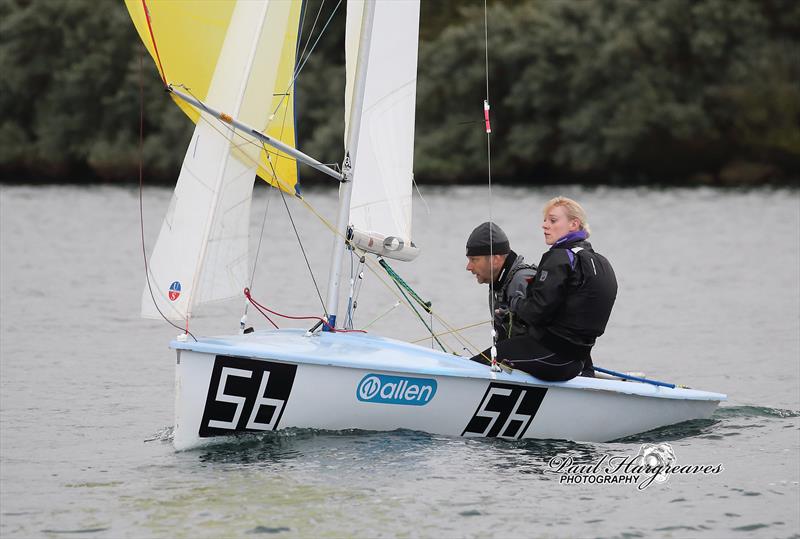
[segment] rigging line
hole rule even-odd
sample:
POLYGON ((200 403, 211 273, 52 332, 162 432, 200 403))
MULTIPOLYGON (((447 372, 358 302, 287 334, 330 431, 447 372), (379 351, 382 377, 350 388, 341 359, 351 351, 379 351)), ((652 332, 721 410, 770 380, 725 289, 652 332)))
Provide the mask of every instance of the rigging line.
POLYGON ((486 97, 487 103, 489 100, 489 74, 488 67, 489 63, 488 42, 488 15, 487 0, 484 0, 484 26, 485 48, 485 69, 486 91, 486 97))
MULTIPOLYGON (((385 271, 379 271, 376 263, 370 258, 365 257, 365 266, 390 293, 400 300, 403 299, 385 278, 386 274, 385 271)), ((449 323, 436 312, 432 310, 431 312, 436 320, 438 321, 446 328, 453 331, 453 335, 459 342, 462 346, 469 348, 471 353, 482 350, 481 349, 455 330, 449 323)), ((345 242, 352 246, 352 243, 309 203, 305 198, 300 198, 301 202, 305 205, 308 210, 334 234, 344 239, 345 242)), ((409 305, 405 306, 410 309, 409 305)))
MULTIPOLYGON (((234 147, 239 148, 246 143, 258 148, 262 151, 266 152, 268 156, 272 156, 282 159, 288 159, 297 163, 296 159, 281 152, 275 149, 271 149, 262 142, 257 142, 254 140, 246 137, 235 127, 223 121, 205 107, 203 103, 189 88, 182 84, 174 84, 173 86, 184 89, 190 95, 198 101, 201 106, 196 108, 208 114, 216 121, 214 122, 200 114, 199 118, 220 134, 226 137, 232 136, 242 139, 244 143, 234 147), (223 125, 223 129, 218 128, 217 124, 223 125)), ((288 186, 273 172, 273 176, 271 179, 278 185, 274 185, 267 179, 262 177, 262 179, 274 187, 280 187, 289 193, 289 187, 296 191, 292 186, 288 186)), ((260 162, 243 152, 244 156, 257 167, 260 167, 260 162)), ((338 172, 341 172, 339 163, 322 163, 332 168, 338 172)), ((301 199, 304 198, 295 192, 295 196, 301 199)), ((323 220, 319 215, 315 213, 317 217, 323 220)))
POLYGON ((254 261, 253 269, 251 275, 250 284, 249 288, 253 290, 254 278, 256 271, 257 266, 259 261, 260 251, 262 245, 265 227, 271 199, 272 192, 270 189, 267 194, 267 198, 265 207, 264 216, 262 222, 260 234, 254 261))
POLYGON ((412 177, 412 182, 417 192, 420 199, 423 203, 425 206, 427 215, 431 215, 430 207, 429 206, 427 202, 424 198, 415 180, 415 176, 412 172, 411 179, 412 177))
POLYGON ((266 318, 275 329, 280 329, 274 321, 261 309, 259 305, 254 302, 249 296, 248 298, 249 302, 248 303, 253 305, 256 310, 266 318))
MULTIPOLYGON (((287 159, 297 162, 295 159, 283 153, 276 149, 272 149, 263 143, 244 136, 236 127, 224 122, 209 110, 205 106, 202 100, 192 93, 191 89, 182 84, 175 84, 172 86, 183 89, 203 106, 194 108, 206 113, 216 121, 213 122, 201 114, 199 115, 199 119, 203 121, 224 137, 228 138, 234 148, 238 149, 242 148, 245 144, 251 145, 267 153, 267 155, 282 159, 287 159), (243 142, 239 144, 234 144, 232 138, 240 138, 243 142), (218 128, 218 124, 222 126, 222 129, 218 128)), ((243 153, 257 168, 261 163, 242 151, 243 153)), ((275 176, 273 179, 283 187, 287 186, 275 176)))
MULTIPOLYGON (((295 84, 297 78, 314 51, 319 41, 325 32, 341 4, 343 0, 339 0, 329 16, 326 22, 305 58, 304 60, 301 53, 301 61, 299 62, 291 80, 286 89, 273 114, 277 113, 278 108, 282 105, 289 91, 295 84)), ((320 12, 324 4, 324 0, 320 8, 320 12)), ((306 44, 307 47, 308 42, 306 44)))
MULTIPOLYGON (((452 330, 436 333, 435 334, 436 337, 446 336, 458 331, 461 331, 475 327, 488 323, 490 321, 485 320, 478 322, 452 330)), ((426 340, 430 338, 430 334, 425 336, 409 342, 413 344, 419 343, 426 340)))
MULTIPOLYGON (((328 314, 323 298, 322 298, 318 284, 316 280, 305 250, 286 200, 285 194, 283 189, 279 189, 280 194, 288 215, 304 259, 307 266, 319 299, 320 300, 323 312, 327 318, 328 314)), ((271 171, 276 181, 279 181, 277 173, 270 159, 268 161, 271 171)))
POLYGON ((379 263, 395 282, 402 286, 415 300, 418 304, 424 308, 426 312, 430 312, 432 308, 432 303, 424 300, 402 279, 384 259, 380 257, 379 263))
POLYGON ((429 332, 439 345, 443 352, 447 352, 447 351, 438 338, 434 337, 434 333, 431 327, 427 323, 417 309, 413 304, 399 283, 395 281, 395 285, 408 303, 410 305, 422 324, 429 330, 429 332))
POLYGON ((360 296, 360 292, 364 281, 363 276, 363 268, 365 263, 363 256, 360 256, 358 264, 356 266, 356 284, 354 294, 354 305, 357 304, 358 297, 360 296))
POLYGON ((289 88, 295 83, 296 79, 313 53, 319 41, 324 34, 342 2, 342 0, 339 0, 333 9, 325 24, 313 44, 309 52, 299 65, 291 82, 289 88))
POLYGON ((358 261, 354 264, 353 259, 357 257, 355 251, 351 250, 350 263, 351 261, 350 278, 350 296, 348 299, 348 316, 351 328, 354 324, 353 317, 357 308, 358 295, 360 291, 360 287, 363 281, 360 273, 361 261, 359 256, 358 261))
POLYGON ((270 313, 285 318, 295 320, 316 320, 320 322, 331 330, 331 332, 342 333, 350 333, 354 332, 359 333, 367 333, 362 330, 353 330, 332 328, 323 318, 315 316, 293 316, 280 313, 266 307, 252 298, 249 288, 245 288, 243 292, 246 298, 256 307, 265 310, 270 313))
MULTIPOLYGON (((258 244, 254 262, 253 270, 250 282, 250 287, 251 291, 253 288, 255 272, 259 261, 259 256, 263 238, 267 216, 270 204, 272 192, 270 189, 267 195, 267 200, 258 244)), ((260 145, 266 153, 266 160, 269 164, 274 178, 277 180, 277 173, 267 150, 267 146, 263 143, 260 145)), ((278 139, 282 140, 286 127, 287 114, 284 114, 278 139)), ((305 18, 305 9, 303 9, 303 15, 305 18)), ((299 178, 297 178, 295 183, 299 183, 299 178)), ((247 304, 244 311, 246 315, 247 304)), ((260 162, 256 165, 260 167, 260 162)), ((316 18, 314 24, 316 26, 316 18)), ((313 32, 313 26, 311 31, 313 32)), ((279 156, 281 154, 275 154, 279 156)), ((270 321, 275 325, 274 322, 270 321)))
POLYGON ((351 328, 354 324, 353 316, 357 307, 358 300, 363 282, 363 264, 364 266, 363 256, 356 255, 355 250, 350 249, 350 259, 351 263, 350 278, 351 280, 350 295, 348 299, 348 318, 351 328), (358 262, 353 267, 353 258, 358 257, 358 262))
POLYGON ((287 203, 284 191, 281 189, 279 191, 288 215, 302 253, 312 279, 317 294, 321 303, 322 309, 327 318, 328 313, 318 285, 311 267, 302 242, 295 224, 290 210, 287 203))
MULTIPOLYGON (((322 223, 335 235, 340 237, 349 245, 358 251, 351 241, 314 208, 305 198, 301 197, 300 200, 313 215, 322 223)), ((471 349, 470 352, 482 350, 461 334, 450 324, 435 311, 431 310, 431 315, 447 329, 453 331, 453 335, 461 345, 471 349)), ((385 279, 386 271, 379 271, 376 262, 365 256, 365 267, 376 276, 377 280, 386 287, 389 292, 399 299, 402 299, 395 290, 385 279)), ((362 250, 362 256, 367 253, 362 250)), ((409 308, 411 306, 405 305, 409 308)))
POLYGON ((151 40, 158 64, 159 68, 159 73, 163 82, 165 87, 167 86, 167 81, 165 73, 160 57, 155 39, 154 34, 151 23, 150 13, 146 3, 146 0, 142 0, 142 4, 151 40))
POLYGON ((178 330, 183 331, 197 341, 197 339, 188 329, 188 319, 186 328, 182 328, 167 318, 159 307, 154 295, 150 279, 150 271, 146 253, 143 217, 143 139, 144 107, 144 93, 143 70, 143 53, 140 48, 139 61, 140 98, 139 137, 139 202, 140 226, 142 253, 147 286, 154 306, 163 319, 178 330))
MULTIPOLYGON (((392 305, 383 313, 361 328, 365 330, 370 327, 374 324, 379 320, 387 315, 397 307, 401 304, 401 301, 394 301, 396 302, 392 305)), ((428 338, 427 335, 423 340, 428 338)))
POLYGON ((488 196, 489 229, 490 259, 489 270, 490 268, 490 280, 489 320, 492 321, 491 328, 491 340, 492 346, 490 350, 492 368, 496 369, 496 343, 497 333, 493 322, 494 318, 494 270, 492 262, 493 256, 493 236, 492 225, 493 221, 492 208, 492 186, 491 163, 491 132, 489 110, 490 110, 489 91, 489 55, 488 32, 488 15, 487 0, 484 0, 484 28, 485 50, 485 68, 486 98, 484 102, 484 111, 486 127, 487 147, 488 196))
MULTIPOLYGON (((323 216, 302 196, 297 196, 300 200, 310 212, 334 234, 340 237, 348 244, 352 246, 352 243, 323 216)), ((468 347, 471 351, 482 350, 479 347, 472 343, 455 329, 436 312, 430 311, 434 318, 438 321, 446 328, 451 331, 458 342, 463 346, 468 347)), ((390 292, 398 298, 402 299, 383 277, 384 273, 379 271, 371 264, 375 264, 372 260, 364 258, 370 262, 364 264, 390 292)), ((273 178, 283 197, 283 191, 288 188, 283 181, 275 174, 273 169, 273 178)), ((199 116, 219 133, 223 133, 215 124, 201 115, 199 116)), ((255 142, 250 141, 233 129, 234 136, 237 136, 255 145, 255 142)), ((252 157, 248 156, 246 157, 257 165, 259 165, 252 157)), ((321 300, 321 296, 317 285, 317 292, 321 300)), ((229 132, 230 128, 226 126, 225 132, 229 132)), ((184 86, 183 87, 191 94, 189 89, 184 86)), ((263 149, 263 145, 258 146, 263 149)), ((327 313, 326 309, 322 309, 327 313)), ((204 111, 208 112, 206 108, 204 111)), ((285 197, 284 204, 286 204, 285 197)), ((213 114, 212 117, 216 118, 213 114)))
MULTIPOLYGON (((303 49, 298 56, 302 59, 305 54, 312 37, 326 0, 322 0, 309 33, 309 37, 306 41, 304 45, 303 49)), ((306 11, 303 7, 303 21, 301 21, 301 26, 300 33, 301 37, 302 35, 305 17, 306 11)))
POLYGON ((354 278, 354 269, 353 258, 354 254, 351 250, 350 255, 350 284, 348 302, 346 312, 344 328, 352 328, 353 321, 352 320, 352 310, 354 291, 354 287, 355 283, 354 278))

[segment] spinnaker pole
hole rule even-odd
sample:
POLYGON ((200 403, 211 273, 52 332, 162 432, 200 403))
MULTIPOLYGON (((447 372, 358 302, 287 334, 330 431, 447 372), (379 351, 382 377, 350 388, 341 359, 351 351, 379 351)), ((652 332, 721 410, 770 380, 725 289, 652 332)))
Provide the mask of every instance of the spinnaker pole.
POLYGON ((349 223, 349 216, 353 179, 352 171, 356 163, 362 108, 364 98, 372 29, 374 16, 374 0, 366 0, 363 5, 360 38, 354 82, 353 94, 350 111, 348 139, 345 148, 345 157, 343 165, 344 178, 339 189, 339 206, 336 227, 338 233, 334 235, 333 242, 331 268, 328 286, 327 311, 330 328, 336 328, 336 318, 338 310, 339 289, 342 273, 343 256, 345 251, 345 242, 341 239, 346 237, 349 223))
POLYGON ((225 113, 217 110, 207 105, 201 101, 176 89, 171 84, 166 88, 170 93, 193 106, 199 110, 206 112, 231 125, 235 128, 253 137, 262 142, 283 152, 299 161, 340 181, 344 181, 344 175, 304 153, 237 120, 225 113))

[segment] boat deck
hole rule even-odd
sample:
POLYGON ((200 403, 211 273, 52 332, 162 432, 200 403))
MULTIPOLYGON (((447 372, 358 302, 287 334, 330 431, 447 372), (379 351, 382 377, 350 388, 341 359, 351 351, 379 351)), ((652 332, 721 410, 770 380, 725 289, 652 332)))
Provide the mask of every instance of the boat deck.
POLYGON ((535 386, 598 390, 653 397, 722 401, 728 399, 724 394, 681 388, 671 388, 636 382, 580 377, 564 382, 545 382, 521 371, 505 372, 494 372, 488 367, 459 356, 388 338, 362 333, 341 333, 319 332, 309 336, 303 329, 260 330, 251 334, 204 337, 195 342, 172 341, 171 348, 178 350, 188 350, 204 353, 347 368, 431 376, 447 376, 483 379, 500 382, 520 383, 535 386))

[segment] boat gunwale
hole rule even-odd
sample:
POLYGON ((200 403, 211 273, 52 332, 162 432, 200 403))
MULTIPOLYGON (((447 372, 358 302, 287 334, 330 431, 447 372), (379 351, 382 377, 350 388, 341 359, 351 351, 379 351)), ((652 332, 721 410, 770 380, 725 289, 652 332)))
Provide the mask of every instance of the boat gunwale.
MULTIPOLYGON (((420 376, 440 376, 452 378, 466 378, 498 383, 513 383, 536 387, 594 391, 675 400, 710 401, 720 402, 727 401, 727 395, 719 393, 680 387, 670 388, 640 382, 583 377, 577 377, 564 382, 551 382, 540 380, 517 371, 511 373, 490 371, 487 366, 477 364, 457 367, 419 370, 398 362, 391 365, 370 364, 339 358, 334 361, 329 357, 317 357, 291 350, 281 350, 279 357, 259 349, 259 343, 243 343, 235 342, 252 335, 256 337, 271 337, 278 333, 292 337, 338 339, 342 337, 364 339, 364 334, 349 333, 333 334, 325 332, 310 337, 302 328, 260 331, 245 335, 231 335, 202 338, 193 342, 174 340, 169 344, 172 349, 222 355, 283 363, 293 363, 420 376)), ((405 349, 412 353, 421 353, 428 357, 438 355, 447 360, 469 361, 467 357, 448 354, 402 341, 371 335, 367 337, 369 343, 379 342, 387 348, 405 349)))

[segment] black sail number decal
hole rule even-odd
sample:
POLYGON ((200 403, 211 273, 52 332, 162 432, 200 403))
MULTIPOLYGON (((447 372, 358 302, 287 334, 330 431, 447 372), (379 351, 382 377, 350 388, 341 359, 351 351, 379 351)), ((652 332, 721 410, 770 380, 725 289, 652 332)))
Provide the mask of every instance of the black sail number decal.
POLYGON ((490 383, 478 407, 461 435, 467 437, 492 437, 514 439, 519 439, 524 435, 536 414, 547 391, 547 388, 536 387, 497 383, 490 383))
POLYGON ((297 369, 296 365, 219 355, 215 359, 207 395, 203 416, 198 433, 200 437, 208 437, 246 431, 254 432, 275 430, 278 425, 291 391, 297 369))

